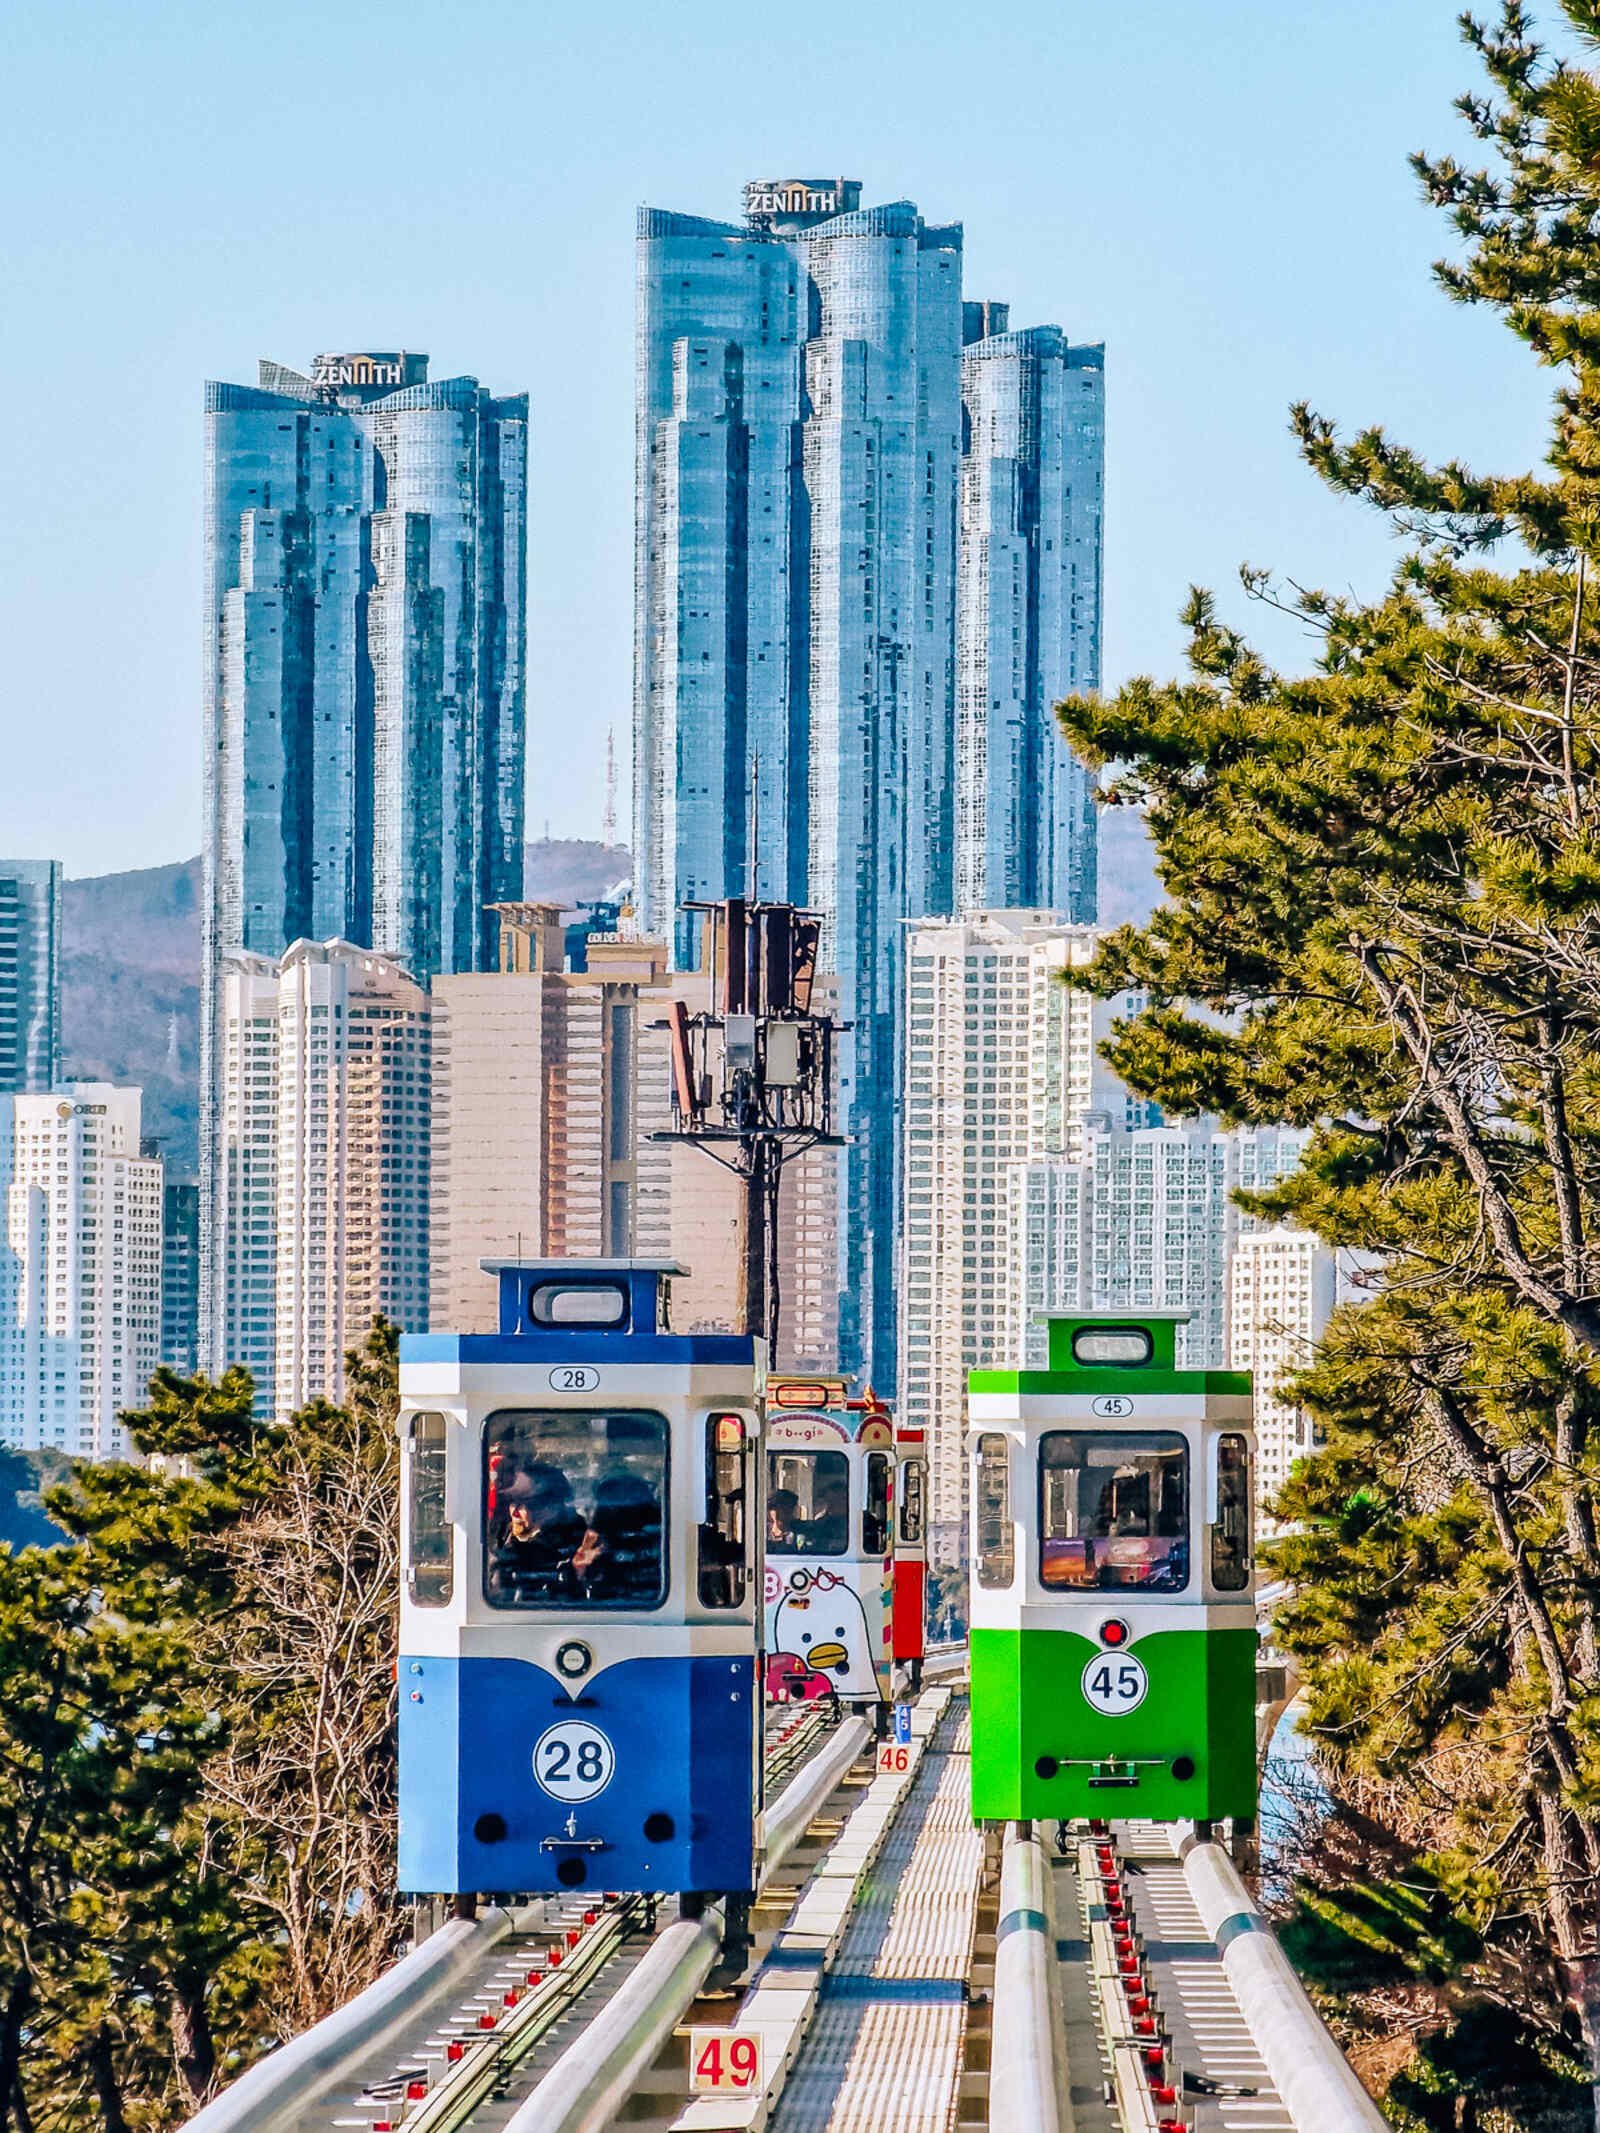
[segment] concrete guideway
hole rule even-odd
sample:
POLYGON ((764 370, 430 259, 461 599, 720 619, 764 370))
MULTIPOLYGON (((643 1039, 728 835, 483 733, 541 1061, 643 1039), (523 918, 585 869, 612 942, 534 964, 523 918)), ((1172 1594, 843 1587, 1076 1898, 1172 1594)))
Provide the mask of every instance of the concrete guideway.
POLYGON ((987 1836, 969 1820, 969 1718, 961 1689, 940 1682, 912 1705, 910 1746, 887 1745, 876 1775, 865 1775, 866 1722, 828 1723, 818 1708, 773 1718, 768 1770, 799 1767, 767 1810, 758 1967, 736 2010, 698 1999, 718 1955, 720 1915, 654 1925, 644 1898, 552 1900, 443 1927, 357 2000, 253 2069, 190 2123, 189 2133, 597 2133, 624 2122, 666 2133, 943 2133, 987 2123, 999 2133, 1379 2133, 1384 2122, 1355 2079, 1222 1847, 1185 1824, 1015 1824, 987 1836), (689 2098, 684 2020, 761 2040, 759 2092, 689 2098), (993 1960, 992 2035, 984 2031, 983 1986, 993 1960))
POLYGON ((1348 2067, 1223 1849, 1187 1826, 1068 1825, 1068 1842, 1052 1868, 1059 1917, 1076 1916, 1076 1929, 1059 1939, 1075 2133, 1380 2133, 1385 2122, 1348 2067), (1092 2026, 1099 2090, 1083 2079, 1092 2026))
POLYGON ((673 2122, 673 2133, 733 2133, 770 2126, 783 2133, 940 2133, 955 2122, 983 1841, 968 1817, 967 1715, 942 1688, 925 1690, 914 1710, 905 1766, 878 1774, 806 1885, 728 2028, 729 2037, 756 2032, 763 2042, 764 2080, 760 2094, 692 2100, 673 2122))
MULTIPOLYGON (((592 1897, 541 1901, 444 1925, 343 2008, 261 2060, 187 2123, 187 2133, 374 2133, 387 2127, 420 2133, 505 2124, 507 2092, 541 2076, 596 1997, 638 1968, 650 1947, 645 1899, 592 1897)), ((776 1720, 769 1743, 768 1770, 793 1773, 768 1810, 770 1874, 866 1744, 868 1728, 858 1720, 833 1724, 825 1706, 812 1705, 776 1720)))

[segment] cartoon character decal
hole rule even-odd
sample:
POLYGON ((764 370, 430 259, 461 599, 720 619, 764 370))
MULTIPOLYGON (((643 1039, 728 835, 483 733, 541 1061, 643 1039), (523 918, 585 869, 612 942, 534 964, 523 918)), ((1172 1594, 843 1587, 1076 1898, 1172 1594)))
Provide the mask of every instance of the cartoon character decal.
POLYGON ((881 1693, 877 1670, 883 1625, 873 1628, 860 1594, 846 1578, 828 1569, 803 1565, 779 1569, 769 1563, 766 1578, 769 1686, 780 1667, 787 1697, 825 1694, 828 1688, 845 1697, 877 1697, 881 1693), (820 1676, 820 1686, 809 1685, 820 1676))

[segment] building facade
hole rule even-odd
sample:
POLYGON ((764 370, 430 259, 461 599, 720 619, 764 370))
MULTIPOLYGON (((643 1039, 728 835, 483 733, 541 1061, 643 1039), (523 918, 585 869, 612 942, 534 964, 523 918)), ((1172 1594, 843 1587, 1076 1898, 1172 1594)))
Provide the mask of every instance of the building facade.
POLYGON ((62 870, 59 862, 0 860, 0 1097, 10 1093, 49 1091, 60 1077, 60 973, 62 870))
POLYGON ((50 1448, 79 1458, 117 1458, 129 1449, 119 1413, 143 1405, 150 1377, 160 1359, 163 1164, 140 1153, 140 1091, 84 1082, 0 1099, 0 1187, 5 1226, 0 1241, 0 1439, 23 1449, 50 1448))
POLYGON ((280 959, 236 953, 224 960, 219 1029, 219 1153, 214 1220, 204 1239, 210 1319, 201 1331, 212 1351, 251 1369, 259 1412, 284 1416, 312 1398, 342 1396, 345 1351, 359 1347, 379 1313, 411 1331, 428 1325, 431 1018, 429 997, 393 959, 335 940, 297 943, 280 959))
POLYGON ((1296 1460, 1315 1447, 1313 1426, 1308 1415, 1286 1393, 1286 1380, 1309 1363, 1336 1301, 1335 1254, 1310 1233, 1282 1224, 1254 1227, 1235 1244, 1230 1271, 1228 1367, 1251 1372, 1254 1380, 1258 1494, 1268 1501, 1283 1484, 1296 1460))
MULTIPOLYGON (((429 383, 426 356, 403 354, 318 357, 309 376, 264 362, 256 386, 209 384, 206 398, 204 958, 201 1115, 202 1229, 217 1219, 221 1079, 218 1033, 224 958, 237 950, 277 958, 298 940, 344 939, 390 958, 425 983, 437 972, 493 967, 494 933, 485 906, 522 891, 527 398, 495 398, 470 377, 429 383)), ((206 1293, 202 1322, 214 1326, 222 1306, 206 1293)), ((213 1368, 236 1359, 212 1349, 213 1368)))
POLYGON ((1062 983, 1064 970, 1091 962, 1098 941, 1093 929, 1064 926, 1048 912, 997 910, 912 928, 908 938, 900 1267, 900 1414, 906 1426, 922 1429, 930 1447, 934 1541, 951 1560, 961 1552, 966 1380, 969 1369, 1009 1360, 1007 1321, 1016 1286, 1015 1249, 1010 1229, 1009 1178, 1016 1165, 1081 1155, 1090 1120, 1114 1120, 1123 1132, 1145 1124, 1156 1114, 1115 1079, 1098 1055, 1113 1018, 1136 1009, 1134 995, 1107 1002, 1062 983))
MULTIPOLYGON (((677 1331, 734 1329, 738 1324, 743 1206, 740 1182, 695 1147, 661 1137, 674 1123, 666 1014, 675 1000, 698 1012, 710 997, 705 973, 670 973, 668 944, 621 932, 588 931, 576 969, 558 905, 509 904, 499 907, 501 970, 439 979, 433 988, 431 1311, 440 1330, 494 1330, 496 1302, 480 1262, 510 1255, 637 1257, 674 1260, 689 1270, 674 1286, 673 1317, 677 1331)), ((836 1187, 828 1153, 818 1150, 786 1170, 780 1212, 781 1365, 829 1372, 837 1368, 836 1187)))
POLYGON ((967 304, 967 344, 961 366, 964 444, 961 479, 957 660, 957 908, 1042 907, 1080 924, 1097 917, 1096 826, 1092 775, 1066 746, 1053 718, 1054 705, 1070 694, 1097 690, 1100 683, 1104 389, 1104 346, 1074 346, 1055 325, 1008 332, 1004 305, 967 304))
POLYGON ((163 1191, 160 1361, 181 1372, 192 1373, 197 1367, 199 1274, 199 1188, 195 1182, 167 1180, 163 1191))
POLYGON ((1014 1281, 999 1333, 1004 1349, 1027 1366, 1044 1367, 1044 1330, 1036 1321, 1043 1310, 1103 1310, 1124 1306, 1186 1313, 1178 1334, 1178 1354, 1186 1368, 1222 1368, 1227 1349, 1227 1265, 1240 1218, 1231 1196, 1237 1184, 1237 1151, 1232 1137, 1205 1121, 1118 1131, 1104 1118, 1090 1120, 1080 1159, 1035 1161, 1016 1166, 1007 1181, 1009 1246, 1014 1281))
POLYGON ((428 1324, 429 1240, 430 1013, 428 995, 395 961, 344 942, 296 943, 279 965, 277 1031, 276 1238, 274 1398, 279 1412, 288 1412, 318 1396, 339 1400, 345 1387, 345 1351, 358 1348, 379 1314, 406 1330, 428 1324))
POLYGON ((218 1009, 215 1042, 215 1156, 210 1196, 201 1221, 198 1348, 200 1365, 216 1374, 236 1363, 251 1371, 260 1413, 275 1413, 277 1226, 278 968, 276 958, 235 950, 222 957, 217 983, 218 1009))

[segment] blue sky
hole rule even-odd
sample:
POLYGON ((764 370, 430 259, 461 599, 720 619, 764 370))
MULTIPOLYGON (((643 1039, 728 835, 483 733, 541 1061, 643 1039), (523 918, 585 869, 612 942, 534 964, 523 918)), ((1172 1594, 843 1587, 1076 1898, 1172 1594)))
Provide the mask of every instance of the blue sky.
MULTIPOLYGON (((0 854, 63 857, 74 875, 161 862, 199 848, 201 391, 206 376, 252 380, 258 354, 300 364, 320 349, 405 346, 532 400, 528 817, 532 834, 598 835, 607 726, 626 764, 630 722, 632 226, 638 202, 731 217, 747 176, 841 173, 966 227, 966 293, 1010 300, 1014 325, 1051 321, 1108 344, 1107 679, 1174 669, 1182 646, 1174 615, 1190 581, 1232 590, 1241 560, 1321 584, 1376 588, 1395 552, 1383 525, 1320 491, 1287 442, 1284 411, 1300 395, 1349 424, 1379 418, 1417 447, 1499 467, 1529 465, 1543 448, 1548 385, 1494 318, 1449 305, 1426 272, 1450 233, 1417 199, 1406 151, 1461 144, 1450 98, 1477 81, 1448 0, 1070 0, 674 10, 617 0, 568 9, 490 0, 228 4, 228 0, 25 0, 9 17, 3 172, 8 254, 0 358, 0 854)), ((1292 625, 1262 614, 1257 633, 1280 661, 1304 656, 1292 625)))

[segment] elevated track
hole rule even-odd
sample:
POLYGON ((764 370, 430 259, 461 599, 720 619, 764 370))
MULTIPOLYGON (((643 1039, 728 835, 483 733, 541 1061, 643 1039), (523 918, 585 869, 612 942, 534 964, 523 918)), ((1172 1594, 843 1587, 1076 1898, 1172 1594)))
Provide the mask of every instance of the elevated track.
POLYGON ((1384 2124, 1328 2036, 1224 1852, 1199 1832, 1138 1823, 973 1827, 968 1810, 968 1722, 957 1653, 940 1655, 913 1710, 911 1744, 877 1753, 862 1720, 834 1723, 817 1707, 775 1718, 768 1756, 767 1868, 754 1912, 754 1962, 738 1995, 705 1997, 718 1952, 721 1918, 663 1920, 633 1896, 536 1905, 446 1927, 349 2008, 263 2062, 190 2123, 200 2133, 596 2133, 621 2124, 650 2133, 977 2133, 1373 2133, 1384 2124), (744 2040, 750 2079, 712 2094, 692 2094, 688 2031, 744 2040))

